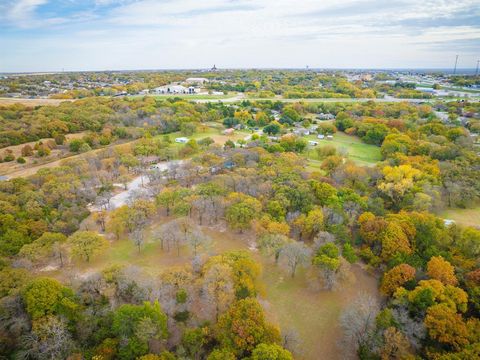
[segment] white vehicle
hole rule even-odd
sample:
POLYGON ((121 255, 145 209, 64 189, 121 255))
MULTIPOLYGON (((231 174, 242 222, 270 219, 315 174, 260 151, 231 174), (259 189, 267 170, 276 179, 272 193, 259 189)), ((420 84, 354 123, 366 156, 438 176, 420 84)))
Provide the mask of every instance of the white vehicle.
POLYGON ((318 145, 318 142, 316 141, 309 141, 309 143, 308 141, 309 145, 316 146, 318 145))
POLYGON ((178 137, 180 138, 176 138, 175 141, 177 143, 182 143, 184 144, 188 142, 189 140, 188 138, 184 137, 178 137))

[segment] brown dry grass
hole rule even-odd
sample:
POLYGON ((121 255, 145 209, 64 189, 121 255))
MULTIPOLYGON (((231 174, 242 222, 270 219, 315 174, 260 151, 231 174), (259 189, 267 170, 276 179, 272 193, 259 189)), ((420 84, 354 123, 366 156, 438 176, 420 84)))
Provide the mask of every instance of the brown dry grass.
MULTIPOLYGON (((25 158, 26 162, 25 164, 20 164, 15 161, 0 163, 0 175, 7 175, 9 178, 29 176, 35 174, 39 169, 49 167, 59 166, 61 161, 71 153, 65 147, 61 147, 52 150, 49 156, 42 158, 37 158, 33 156, 25 158)), ((12 150, 16 158, 21 157, 21 149, 28 144, 33 148, 36 142, 30 142, 22 144, 11 146, 0 149, 0 154, 3 154, 7 150, 12 150)), ((70 134, 66 134, 67 141, 80 138, 84 136, 85 132, 70 134)), ((39 141, 45 142, 49 140, 54 140, 51 138, 46 138, 39 141)))
POLYGON ((27 106, 33 106, 31 107, 47 105, 58 106, 61 102, 66 101, 73 101, 75 100, 55 99, 38 99, 18 98, 0 98, 0 106, 5 106, 17 104, 21 104, 27 106))

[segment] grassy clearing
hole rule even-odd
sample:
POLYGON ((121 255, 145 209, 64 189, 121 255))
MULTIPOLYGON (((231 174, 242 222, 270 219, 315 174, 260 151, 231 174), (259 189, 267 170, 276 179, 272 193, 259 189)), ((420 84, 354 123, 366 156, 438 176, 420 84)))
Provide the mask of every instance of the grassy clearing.
MULTIPOLYGON (((377 279, 367 273, 359 265, 354 265, 352 269, 355 278, 354 282, 345 284, 340 290, 331 292, 327 291, 313 292, 308 288, 305 273, 300 269, 293 280, 285 269, 274 265, 271 259, 264 258, 257 252, 252 252, 252 256, 264 267, 261 277, 264 286, 261 296, 269 319, 285 331, 294 331, 299 335, 301 353, 296 355, 296 359, 311 360, 318 359, 320 353, 324 359, 342 359, 344 355, 338 345, 338 341, 342 336, 342 331, 338 324, 338 319, 343 309, 362 293, 367 293, 378 297, 377 279)), ((168 267, 190 263, 193 254, 187 246, 183 246, 178 256, 176 249, 162 250, 159 242, 154 241, 152 234, 163 223, 170 219, 160 216, 146 231, 147 242, 139 252, 132 242, 127 238, 111 242, 110 248, 90 263, 78 262, 71 265, 76 274, 87 275, 113 265, 131 265, 139 267, 152 276, 156 276, 168 267)), ((240 234, 227 230, 223 226, 209 227, 202 226, 202 231, 212 238, 212 245, 207 254, 212 255, 232 250, 248 250, 248 243, 252 238, 252 234, 240 234)), ((55 272, 48 275, 63 277, 65 272, 55 272)))
MULTIPOLYGON (((186 245, 181 246, 179 254, 176 248, 166 249, 161 249, 161 243, 155 239, 155 233, 162 224, 172 219, 163 216, 155 220, 153 224, 145 229, 145 235, 146 241, 139 251, 133 242, 127 237, 123 237, 118 240, 111 240, 108 249, 88 263, 78 260, 72 264, 74 269, 79 269, 79 273, 88 274, 101 270, 113 265, 132 266, 140 267, 147 273, 151 275, 157 275, 169 267, 190 263, 193 257, 193 253, 190 248, 186 245)), ((232 250, 248 249, 248 240, 246 235, 236 234, 226 231, 221 227, 209 227, 203 226, 202 231, 211 238, 211 245, 206 253, 210 256, 232 250)), ((89 217, 86 221, 90 230, 94 229, 99 230, 89 217)))
POLYGON ((352 271, 355 275, 354 282, 345 285, 337 291, 326 291, 314 292, 308 289, 305 274, 300 270, 294 280, 282 270, 270 264, 264 264, 263 281, 266 285, 266 297, 270 306, 269 313, 272 319, 276 320, 284 331, 293 331, 297 333, 301 341, 299 348, 303 350, 301 354, 297 354, 297 359, 343 359, 343 354, 337 343, 342 337, 342 331, 338 323, 339 317, 343 309, 357 298, 361 293, 367 293, 378 297, 377 280, 368 274, 358 265, 353 266, 352 271))
MULTIPOLYGON (((223 145, 226 141, 231 140, 235 142, 246 137, 251 133, 244 131, 235 131, 235 133, 231 135, 224 135, 223 133, 224 127, 219 124, 212 125, 210 124, 202 128, 201 126, 193 135, 187 136, 184 135, 180 132, 176 132, 168 134, 171 140, 174 141, 178 137, 186 137, 189 139, 193 139, 197 141, 204 138, 209 137, 213 139, 215 143, 219 145, 223 145)), ((183 148, 184 144, 174 142, 172 145, 176 148, 183 148)), ((160 138, 165 135, 159 135, 160 138)))
POLYGON ((374 145, 363 143, 358 137, 350 136, 340 132, 337 132, 334 136, 333 140, 323 140, 317 139, 316 135, 311 135, 304 137, 307 141, 311 140, 320 143, 316 146, 310 146, 306 152, 306 156, 309 160, 310 166, 318 170, 317 165, 321 164, 321 160, 318 156, 315 149, 329 145, 333 145, 339 152, 342 148, 347 151, 348 155, 347 157, 355 162, 359 165, 366 166, 374 166, 381 158, 380 148, 374 145))
POLYGON ((27 106, 41 106, 46 105, 57 106, 61 103, 65 101, 74 101, 74 99, 39 99, 19 98, 0 98, 0 106, 7 106, 17 104, 21 104, 27 106))
POLYGON ((445 210, 438 215, 446 219, 452 219, 457 223, 461 225, 467 226, 480 227, 480 207, 469 209, 462 209, 456 208, 445 210))

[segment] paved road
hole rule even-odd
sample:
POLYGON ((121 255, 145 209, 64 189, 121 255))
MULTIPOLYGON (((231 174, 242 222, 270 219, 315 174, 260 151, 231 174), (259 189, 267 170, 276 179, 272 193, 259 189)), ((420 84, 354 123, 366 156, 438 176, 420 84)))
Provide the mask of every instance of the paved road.
MULTIPOLYGON (((186 100, 198 103, 220 102, 225 103, 232 103, 244 100, 257 101, 278 101, 287 103, 302 102, 309 103, 332 102, 359 103, 371 101, 384 103, 387 102, 399 102, 420 103, 440 101, 455 101, 455 99, 443 99, 439 98, 427 99, 403 99, 391 97, 379 98, 371 99, 373 98, 320 98, 296 99, 274 98, 248 98, 241 94, 230 98, 222 99, 184 99, 186 100)), ((468 102, 478 102, 480 98, 468 98, 468 102)))

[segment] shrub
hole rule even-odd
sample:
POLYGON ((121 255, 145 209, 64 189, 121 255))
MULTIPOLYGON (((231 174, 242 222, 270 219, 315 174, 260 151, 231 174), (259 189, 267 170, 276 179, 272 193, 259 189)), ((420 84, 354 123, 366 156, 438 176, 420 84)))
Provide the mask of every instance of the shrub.
POLYGON ((15 157, 11 151, 12 150, 7 150, 5 153, 4 158, 3 156, 3 161, 5 162, 9 162, 15 160, 15 157))

